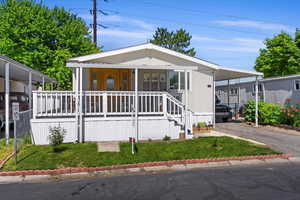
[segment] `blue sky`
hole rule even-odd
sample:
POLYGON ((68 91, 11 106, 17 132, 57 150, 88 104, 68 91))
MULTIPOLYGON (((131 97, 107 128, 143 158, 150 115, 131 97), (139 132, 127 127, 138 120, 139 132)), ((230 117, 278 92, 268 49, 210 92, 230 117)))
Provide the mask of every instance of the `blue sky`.
MULTIPOLYGON (((300 11, 300 0, 288 0, 284 1, 274 0, 185 0, 111 0, 107 3, 103 1, 98 0, 98 8, 110 14, 107 16, 99 15, 99 23, 107 26, 107 29, 98 29, 98 44, 103 46, 104 50, 108 50, 143 43, 150 39, 157 27, 166 27, 171 30, 182 28, 186 29, 193 36, 192 45, 197 50, 197 57, 229 67, 240 69, 252 70, 260 48, 262 48, 264 39, 282 31, 294 34, 295 29, 299 27, 300 11)), ((44 0, 45 4, 50 7, 57 6, 63 7, 77 14, 85 20, 90 25, 92 17, 89 10, 92 6, 92 0, 44 0)))

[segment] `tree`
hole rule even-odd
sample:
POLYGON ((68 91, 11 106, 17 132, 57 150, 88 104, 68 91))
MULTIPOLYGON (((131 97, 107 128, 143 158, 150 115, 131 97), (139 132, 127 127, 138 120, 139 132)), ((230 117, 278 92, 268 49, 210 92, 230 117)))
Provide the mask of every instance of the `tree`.
POLYGON ((98 52, 100 50, 93 44, 89 35, 89 29, 82 19, 62 8, 57 7, 50 9, 41 4, 31 0, 3 0, 0 5, 0 53, 10 57, 34 69, 42 72, 57 80, 61 88, 69 90, 72 86, 72 73, 71 69, 65 66, 65 62, 68 58, 98 52))
POLYGON ((268 77, 281 76, 295 74, 300 73, 300 51, 299 47, 295 41, 298 37, 299 42, 299 33, 297 30, 296 35, 298 35, 295 40, 288 33, 282 32, 270 39, 266 39, 264 43, 266 47, 264 49, 260 49, 260 56, 256 59, 255 70, 264 73, 264 77, 268 77))
POLYGON ((171 31, 170 33, 167 28, 157 28, 154 35, 152 40, 150 40, 151 43, 182 53, 191 56, 195 56, 196 52, 194 48, 189 48, 192 37, 186 30, 182 29, 176 30, 176 32, 171 31))
POLYGON ((300 29, 296 29, 295 38, 295 42, 298 48, 300 49, 300 29))

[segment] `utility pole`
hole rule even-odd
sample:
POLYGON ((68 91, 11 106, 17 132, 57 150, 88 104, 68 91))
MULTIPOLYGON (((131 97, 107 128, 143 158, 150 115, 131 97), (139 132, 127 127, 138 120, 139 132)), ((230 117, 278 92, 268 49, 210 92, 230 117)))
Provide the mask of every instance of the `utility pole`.
POLYGON ((93 8, 92 12, 93 16, 93 41, 97 47, 97 0, 93 0, 93 8))

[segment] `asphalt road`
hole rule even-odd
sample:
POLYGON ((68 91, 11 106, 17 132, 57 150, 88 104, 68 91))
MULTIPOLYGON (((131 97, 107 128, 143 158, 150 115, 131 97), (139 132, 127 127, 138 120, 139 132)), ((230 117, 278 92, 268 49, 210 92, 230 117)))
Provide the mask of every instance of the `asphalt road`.
POLYGON ((27 183, 0 185, 0 199, 7 200, 48 200, 72 199, 76 200, 103 199, 128 199, 132 200, 137 199, 168 199, 172 200, 201 199, 228 199, 232 200, 237 199, 268 199, 272 200, 281 199, 300 199, 300 164, 294 164, 286 163, 284 164, 279 164, 244 167, 235 167, 204 169, 199 170, 138 175, 115 177, 105 177, 90 179, 65 181, 61 182, 27 183))
POLYGON ((285 153, 289 153, 294 155, 296 156, 300 156, 300 134, 298 135, 264 128, 258 128, 252 127, 238 123, 230 122, 232 123, 217 123, 216 126, 216 130, 218 131, 227 133, 233 135, 255 140, 266 144, 275 150, 285 153))

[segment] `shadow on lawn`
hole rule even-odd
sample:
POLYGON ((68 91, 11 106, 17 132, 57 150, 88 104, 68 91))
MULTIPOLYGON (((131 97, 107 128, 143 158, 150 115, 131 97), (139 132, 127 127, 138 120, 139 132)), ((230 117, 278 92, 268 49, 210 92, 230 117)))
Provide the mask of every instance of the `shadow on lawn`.
POLYGON ((23 161, 35 154, 37 153, 37 151, 33 151, 35 152, 32 152, 29 154, 25 156, 20 159, 17 159, 17 164, 18 164, 23 161))
POLYGON ((52 147, 53 154, 54 153, 60 153, 68 149, 68 147, 66 146, 56 146, 52 147))

